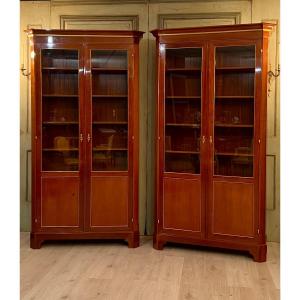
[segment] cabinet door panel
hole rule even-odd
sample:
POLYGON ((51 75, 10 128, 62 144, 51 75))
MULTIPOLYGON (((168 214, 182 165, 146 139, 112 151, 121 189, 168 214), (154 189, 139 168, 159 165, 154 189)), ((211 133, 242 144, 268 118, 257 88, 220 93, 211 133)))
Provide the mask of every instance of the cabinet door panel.
POLYGON ((80 51, 72 49, 41 49, 41 60, 42 100, 41 104, 42 112, 42 171, 79 171, 79 157, 80 153, 79 148, 80 122, 79 120, 80 116, 79 73, 80 51))
POLYGON ((257 239, 258 217, 258 154, 259 112, 260 98, 257 93, 261 71, 261 60, 257 50, 258 46, 253 41, 238 41, 235 45, 227 45, 227 42, 210 45, 210 113, 212 120, 210 131, 212 135, 210 175, 208 194, 208 212, 209 216, 208 235, 213 238, 245 241, 257 239))
POLYGON ((201 98, 202 90, 202 48, 170 48, 166 48, 165 81, 165 96, 162 100, 164 109, 165 162, 164 172, 186 173, 201 174, 200 160, 201 154, 200 144, 202 112, 201 98))
POLYGON ((203 63, 206 54, 204 45, 202 43, 187 45, 169 43, 159 47, 160 55, 160 85, 164 88, 159 97, 159 135, 162 139, 159 151, 160 195, 159 215, 163 223, 158 225, 158 232, 162 231, 182 236, 187 235, 199 238, 204 232, 203 216, 204 211, 202 198, 203 194, 202 185, 203 176, 205 172, 203 168, 205 159, 204 155, 205 151, 202 136, 206 129, 205 121, 206 116, 205 99, 205 67, 203 63))
POLYGON ((219 46, 215 47, 215 62, 214 73, 215 77, 214 102, 214 175, 246 177, 253 177, 254 138, 256 129, 254 125, 255 116, 254 109, 256 101, 254 93, 255 77, 256 50, 254 45, 241 45, 237 46, 219 46))
POLYGON ((86 68, 88 72, 86 84, 86 99, 88 108, 86 117, 87 129, 87 163, 88 175, 86 180, 88 189, 87 194, 86 219, 85 228, 91 231, 120 230, 129 230, 129 221, 132 217, 132 185, 132 171, 133 163, 131 154, 133 145, 132 133, 133 115, 132 108, 133 102, 131 89, 133 78, 132 67, 133 57, 130 47, 122 45, 118 46, 107 44, 88 44, 86 48, 86 68))
POLYGON ((177 230, 192 231, 201 232, 201 204, 200 200, 201 190, 201 182, 197 179, 169 178, 164 178, 163 214, 164 215, 163 222, 163 230, 177 230))
POLYGON ((103 226, 110 227, 128 227, 128 176, 118 177, 98 177, 94 176, 91 180, 91 206, 90 213, 91 217, 90 222, 91 227, 103 226))
POLYGON ((255 209, 254 204, 254 185, 251 183, 218 182, 217 182, 213 182, 212 216, 212 234, 217 235, 225 235, 243 237, 254 237, 254 226, 255 222, 254 217, 254 213, 255 209))
POLYGON ((91 71, 92 81, 91 85, 92 129, 91 133, 92 153, 92 171, 128 171, 128 76, 128 57, 127 50, 102 50, 92 49, 90 53, 91 57, 91 71))
POLYGON ((36 195, 37 203, 33 204, 34 226, 36 230, 56 232, 61 231, 70 232, 83 230, 83 182, 85 150, 84 145, 80 138, 85 126, 84 121, 84 90, 83 61, 84 51, 80 44, 66 39, 65 43, 56 43, 47 38, 46 43, 37 44, 35 48, 35 100, 33 114, 34 114, 35 148, 33 152, 35 159, 34 176, 42 180, 36 180, 36 195))
POLYGON ((41 228, 50 227, 79 227, 79 212, 80 202, 79 198, 80 192, 80 182, 79 177, 69 176, 71 177, 50 177, 42 178, 41 183, 41 228))

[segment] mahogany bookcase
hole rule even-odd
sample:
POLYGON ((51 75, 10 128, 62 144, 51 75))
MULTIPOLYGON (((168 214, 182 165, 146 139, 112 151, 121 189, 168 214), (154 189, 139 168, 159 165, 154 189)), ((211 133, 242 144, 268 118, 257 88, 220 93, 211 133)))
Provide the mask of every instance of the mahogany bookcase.
POLYGON ((265 232, 266 157, 266 127, 268 40, 272 27, 270 23, 216 26, 196 28, 152 30, 157 42, 157 101, 156 160, 156 210, 154 244, 155 249, 162 249, 166 242, 173 242, 234 249, 248 251, 256 261, 265 261, 267 250, 265 232))
POLYGON ((43 241, 48 240, 79 239, 126 239, 130 247, 137 247, 139 243, 138 216, 138 168, 139 120, 138 116, 139 106, 139 42, 144 32, 134 31, 39 30, 33 29, 28 32, 31 47, 32 117, 32 217, 31 248, 40 248, 43 241))

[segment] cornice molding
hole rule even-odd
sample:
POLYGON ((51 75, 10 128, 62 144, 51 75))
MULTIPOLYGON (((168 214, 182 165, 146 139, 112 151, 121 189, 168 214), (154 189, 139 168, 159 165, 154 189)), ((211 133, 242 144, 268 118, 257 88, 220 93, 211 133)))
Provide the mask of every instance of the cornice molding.
MULTIPOLYGON (((100 5, 107 4, 105 5, 124 4, 136 4, 167 3, 175 3, 200 2, 221 2, 230 1, 228 0, 50 0, 52 5, 58 5, 56 6, 63 5, 100 5)), ((232 1, 245 1, 252 2, 252 0, 229 0, 232 1)), ((22 0, 25 1, 27 0, 22 0)))

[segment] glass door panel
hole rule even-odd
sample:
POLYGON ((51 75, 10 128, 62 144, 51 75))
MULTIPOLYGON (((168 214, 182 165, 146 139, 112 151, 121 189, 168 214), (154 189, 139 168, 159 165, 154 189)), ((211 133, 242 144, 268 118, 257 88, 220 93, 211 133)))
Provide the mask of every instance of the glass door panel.
POLYGON ((91 50, 91 57, 92 79, 92 171, 124 171, 128 169, 128 64, 127 51, 123 50, 91 50))
POLYGON ((230 47, 217 47, 215 54, 216 58, 215 73, 214 132, 214 175, 230 176, 253 177, 253 149, 254 127, 254 99, 255 67, 255 46, 232 46, 230 47))
POLYGON ((78 83, 79 60, 77 50, 57 49, 43 49, 41 53, 42 71, 42 171, 79 171, 79 106, 78 83))
POLYGON ((200 147, 201 125, 201 83, 202 61, 202 48, 181 48, 179 49, 166 49, 166 56, 165 85, 165 172, 172 172, 189 173, 200 174, 200 147))

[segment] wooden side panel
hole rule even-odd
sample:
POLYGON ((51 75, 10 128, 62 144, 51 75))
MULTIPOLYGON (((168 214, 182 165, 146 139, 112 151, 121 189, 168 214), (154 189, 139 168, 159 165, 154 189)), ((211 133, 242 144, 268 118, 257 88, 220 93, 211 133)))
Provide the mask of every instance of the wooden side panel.
POLYGON ((255 208, 254 197, 254 184, 250 183, 220 182, 213 182, 212 223, 212 233, 215 234, 227 235, 241 237, 254 237, 254 227, 255 223, 254 212, 255 208))
POLYGON ((41 227, 79 227, 80 223, 79 218, 79 195, 80 183, 79 177, 50 177, 42 178, 41 205, 41 227))
POLYGON ((196 179, 170 178, 164 178, 163 193, 163 229, 171 229, 188 231, 192 231, 201 232, 201 184, 200 180, 196 179))
POLYGON ((105 177, 99 176, 91 178, 91 197, 90 226, 93 227, 105 226, 120 227, 128 227, 128 187, 128 176, 119 176, 105 177))

